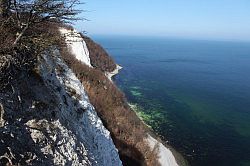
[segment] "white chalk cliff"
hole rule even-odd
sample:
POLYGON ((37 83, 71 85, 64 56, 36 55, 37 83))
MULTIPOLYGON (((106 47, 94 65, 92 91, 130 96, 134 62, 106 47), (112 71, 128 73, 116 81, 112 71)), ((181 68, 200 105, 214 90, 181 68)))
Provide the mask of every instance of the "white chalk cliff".
POLYGON ((57 148, 52 149, 50 144, 40 149, 43 153, 52 155, 54 158, 54 164, 59 165, 92 165, 105 166, 109 165, 118 166, 122 164, 119 158, 118 152, 114 145, 109 132, 103 125, 101 120, 97 115, 94 108, 90 103, 84 88, 81 83, 74 74, 62 60, 57 56, 44 55, 41 59, 39 69, 46 86, 52 91, 57 103, 59 103, 57 109, 59 118, 55 121, 49 122, 44 119, 38 121, 32 120, 28 121, 27 124, 30 128, 31 135, 32 139, 36 142, 43 139, 44 136, 42 132, 33 128, 38 125, 47 125, 46 130, 51 133, 52 126, 57 129, 55 134, 51 136, 51 140, 57 143, 57 148))
POLYGON ((87 47, 86 43, 81 36, 75 29, 71 30, 64 28, 60 28, 59 30, 62 35, 65 39, 66 45, 67 43, 68 48, 75 57, 82 62, 90 67, 92 67, 90 62, 89 51, 87 47))
POLYGON ((59 51, 55 48, 39 56, 37 66, 33 73, 24 71, 19 74, 16 78, 12 88, 0 92, 0 148, 0 165, 6 161, 11 165, 15 165, 19 163, 22 165, 54 165, 77 166, 121 166, 122 164, 115 146, 109 132, 104 126, 101 120, 97 115, 94 108, 91 104, 85 91, 83 86, 72 71, 64 62, 61 58, 59 51))

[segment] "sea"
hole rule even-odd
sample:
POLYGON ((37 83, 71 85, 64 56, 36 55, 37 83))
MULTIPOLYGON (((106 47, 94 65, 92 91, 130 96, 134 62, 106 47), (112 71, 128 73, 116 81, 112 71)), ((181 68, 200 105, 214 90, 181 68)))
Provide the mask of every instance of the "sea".
POLYGON ((168 143, 184 156, 191 166, 250 166, 250 42, 222 41, 199 40, 161 37, 142 37, 120 36, 100 36, 92 36, 95 41, 103 46, 110 55, 114 58, 117 63, 123 67, 119 74, 114 79, 115 83, 125 94, 130 104, 134 109, 140 118, 168 143))

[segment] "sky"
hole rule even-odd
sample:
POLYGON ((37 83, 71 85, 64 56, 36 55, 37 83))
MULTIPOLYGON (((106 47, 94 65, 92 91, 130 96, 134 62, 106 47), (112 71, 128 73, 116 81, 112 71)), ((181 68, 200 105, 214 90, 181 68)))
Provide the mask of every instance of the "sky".
POLYGON ((250 41, 250 0, 83 0, 85 4, 81 4, 80 8, 85 11, 81 13, 80 17, 87 19, 89 21, 81 21, 76 24, 77 29, 81 31, 85 31, 90 35, 119 35, 142 36, 160 36, 173 37, 194 38, 211 39, 234 40, 245 40, 250 41))

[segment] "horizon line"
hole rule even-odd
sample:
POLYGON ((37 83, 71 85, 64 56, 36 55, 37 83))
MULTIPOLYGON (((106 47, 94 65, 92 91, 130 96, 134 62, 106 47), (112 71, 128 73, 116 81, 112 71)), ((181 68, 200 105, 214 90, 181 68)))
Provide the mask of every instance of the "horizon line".
POLYGON ((91 33, 87 32, 85 35, 94 37, 95 36, 109 36, 126 37, 137 37, 154 38, 164 38, 175 39, 192 40, 209 41, 227 42, 237 42, 250 43, 250 39, 245 39, 231 38, 227 38, 205 37, 193 37, 189 36, 169 35, 156 35, 148 34, 144 35, 140 34, 118 34, 96 33, 91 33))

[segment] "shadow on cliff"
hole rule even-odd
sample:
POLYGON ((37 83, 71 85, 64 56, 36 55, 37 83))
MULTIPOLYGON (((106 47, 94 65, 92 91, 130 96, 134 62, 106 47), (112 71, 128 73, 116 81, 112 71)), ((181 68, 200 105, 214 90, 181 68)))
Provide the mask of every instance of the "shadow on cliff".
POLYGON ((48 105, 45 107, 39 109, 32 109, 32 101, 39 100, 36 95, 38 88, 43 95, 47 91, 48 91, 42 81, 36 78, 32 74, 22 73, 16 77, 12 84, 1 90, 0 95, 0 102, 3 106, 3 109, 1 111, 1 121, 2 125, 0 129, 0 154, 2 157, 0 161, 0 165, 4 165, 11 160, 11 165, 18 165, 16 164, 26 165, 27 161, 33 165, 53 165, 53 158, 49 155, 45 155, 41 152, 41 148, 39 144, 33 141, 31 137, 30 133, 26 124, 30 120, 34 120, 47 119, 52 120, 52 112, 45 108, 50 106, 48 105))
MULTIPOLYGON (((59 103, 53 90, 45 84, 43 79, 38 74, 33 71, 29 72, 20 72, 20 75, 17 75, 10 85, 5 88, 0 90, 0 105, 2 105, 0 121, 0 165, 8 165, 6 164, 15 165, 54 165, 54 156, 48 153, 44 153, 40 150, 45 147, 49 146, 54 155, 56 150, 66 161, 66 165, 71 165, 71 161, 58 150, 57 150, 60 145, 57 143, 61 140, 53 140, 51 130, 47 130, 53 128, 55 134, 57 129, 50 126, 52 122, 58 120, 63 126, 69 130, 78 138, 77 134, 72 131, 68 124, 62 118, 60 114, 59 103), (36 130, 42 133, 45 138, 43 139, 34 141, 31 136, 31 130, 36 130), (27 126, 27 122, 32 121, 37 122, 40 120, 46 120, 47 123, 34 127, 27 126)), ((79 159, 83 159, 82 154, 77 153, 79 159)), ((77 105, 77 101, 72 98, 77 105)), ((60 87, 58 87, 59 91, 60 87)))

